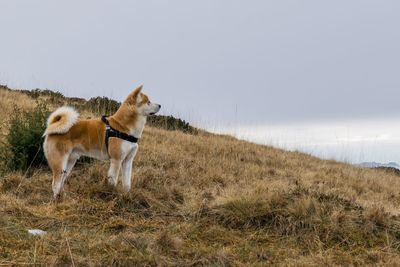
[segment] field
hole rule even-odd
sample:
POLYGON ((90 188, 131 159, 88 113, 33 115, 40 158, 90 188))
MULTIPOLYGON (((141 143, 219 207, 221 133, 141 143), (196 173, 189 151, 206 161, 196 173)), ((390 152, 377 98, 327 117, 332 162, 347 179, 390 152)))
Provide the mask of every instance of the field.
MULTIPOLYGON (((381 266, 397 266, 400 261, 400 177, 393 173, 380 170, 364 169, 332 161, 325 161, 302 153, 290 152, 237 140, 231 137, 204 132, 186 133, 178 130, 172 131, 150 126, 146 128, 133 169, 134 188, 127 195, 104 184, 108 162, 82 163, 75 167, 66 185, 63 203, 52 202, 51 174, 48 168, 8 172, 0 178, 0 265, 93 266, 321 266, 381 266), (36 228, 47 231, 46 236, 30 236, 26 230, 36 228)), ((7 115, 13 112, 12 102, 17 102, 21 109, 31 109, 37 104, 32 97, 21 92, 0 89, 0 110, 3 114, 1 135, 7 135, 7 115)))

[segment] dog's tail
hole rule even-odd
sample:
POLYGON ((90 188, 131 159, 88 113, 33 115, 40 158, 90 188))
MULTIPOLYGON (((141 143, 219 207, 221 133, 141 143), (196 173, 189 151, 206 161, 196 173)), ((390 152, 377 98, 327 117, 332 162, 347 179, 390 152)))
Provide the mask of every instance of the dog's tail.
POLYGON ((79 115, 72 107, 64 106, 59 108, 50 115, 47 121, 47 127, 43 135, 44 136, 50 135, 53 134, 63 134, 69 131, 72 126, 78 121, 79 115))

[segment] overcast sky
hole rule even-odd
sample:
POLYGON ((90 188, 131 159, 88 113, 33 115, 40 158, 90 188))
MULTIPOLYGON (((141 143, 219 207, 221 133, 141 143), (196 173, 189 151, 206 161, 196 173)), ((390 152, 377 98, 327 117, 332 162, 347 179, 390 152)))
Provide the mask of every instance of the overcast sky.
POLYGON ((235 0, 169 1, 108 1, 0 0, 0 82, 13 87, 56 89, 68 95, 87 97, 103 95, 121 100, 136 86, 143 83, 153 100, 162 103, 164 110, 197 121, 254 124, 379 117, 395 117, 400 114, 399 98, 400 94, 400 1, 353 0, 333 1, 239 1, 235 0))
POLYGON ((129 92, 142 83, 154 102, 162 103, 164 114, 173 114, 188 120, 192 123, 219 132, 230 133, 244 139, 312 153, 319 156, 355 162, 400 160, 400 104, 400 0, 345 0, 325 1, 212 0, 190 1, 185 0, 135 1, 71 0, 65 1, 43 0, 0 0, 0 82, 15 88, 46 88, 58 90, 67 95, 80 97, 107 96, 122 101, 129 92))

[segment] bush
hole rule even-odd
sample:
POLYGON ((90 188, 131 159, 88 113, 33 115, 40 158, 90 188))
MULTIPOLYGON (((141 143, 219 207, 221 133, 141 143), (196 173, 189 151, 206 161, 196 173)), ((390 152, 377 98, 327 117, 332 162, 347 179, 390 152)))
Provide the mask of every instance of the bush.
POLYGON ((46 120, 50 113, 44 103, 39 103, 34 110, 28 111, 23 111, 17 108, 14 111, 9 122, 9 132, 6 137, 6 149, 2 156, 5 161, 7 170, 21 170, 26 171, 31 167, 35 167, 46 164, 46 162, 42 146, 44 139, 42 136, 46 127, 46 120))
POLYGON ((168 130, 178 130, 187 133, 196 134, 197 132, 196 128, 192 127, 189 123, 181 119, 176 118, 172 116, 155 115, 157 116, 152 116, 148 117, 148 121, 149 125, 159 128, 165 129, 168 130))

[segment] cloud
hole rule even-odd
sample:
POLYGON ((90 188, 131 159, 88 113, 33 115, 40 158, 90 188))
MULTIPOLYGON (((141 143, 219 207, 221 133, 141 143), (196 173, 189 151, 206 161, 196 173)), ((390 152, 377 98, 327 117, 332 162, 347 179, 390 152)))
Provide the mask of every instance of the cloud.
POLYGON ((257 143, 269 145, 285 149, 302 151, 319 157, 353 162, 374 161, 388 162, 391 161, 400 161, 400 156, 398 152, 400 148, 400 120, 348 120, 326 123, 307 123, 252 126, 222 127, 210 129, 215 132, 233 135, 239 138, 257 143))

